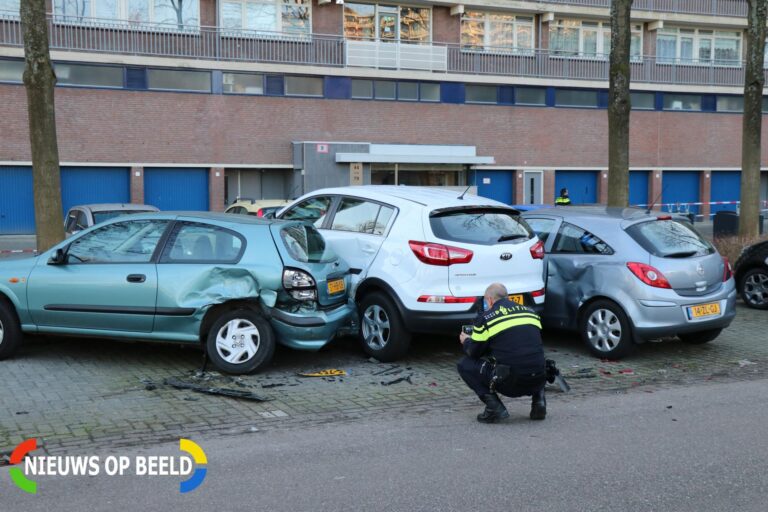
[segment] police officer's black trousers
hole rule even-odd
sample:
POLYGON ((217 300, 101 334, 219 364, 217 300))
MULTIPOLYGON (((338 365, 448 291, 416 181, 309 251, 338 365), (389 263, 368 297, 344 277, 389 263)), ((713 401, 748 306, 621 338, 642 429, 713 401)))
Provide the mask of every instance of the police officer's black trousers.
MULTIPOLYGON (((491 363, 479 359, 475 359, 468 357, 464 357, 457 365, 458 373, 467 385, 481 398, 485 395, 491 393, 490 386, 493 371, 491 363)), ((545 384, 545 379, 539 381, 529 382, 520 382, 510 386, 501 385, 497 387, 496 391, 504 396, 513 397, 530 396, 541 390, 545 384)))

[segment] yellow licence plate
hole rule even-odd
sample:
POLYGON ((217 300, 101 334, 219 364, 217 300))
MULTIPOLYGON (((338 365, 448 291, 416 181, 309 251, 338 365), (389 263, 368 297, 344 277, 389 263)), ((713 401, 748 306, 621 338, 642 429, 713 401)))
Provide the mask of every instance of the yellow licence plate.
POLYGON ((336 280, 331 280, 327 282, 328 293, 331 295, 345 291, 345 281, 342 279, 334 279, 336 280))
POLYGON ((520 305, 524 305, 524 298, 522 294, 518 294, 514 295, 509 295, 509 300, 516 303, 520 305))
POLYGON ((708 303, 710 304, 705 304, 687 307, 689 319, 699 318, 704 317, 711 316, 720 315, 721 311, 719 303, 708 303))

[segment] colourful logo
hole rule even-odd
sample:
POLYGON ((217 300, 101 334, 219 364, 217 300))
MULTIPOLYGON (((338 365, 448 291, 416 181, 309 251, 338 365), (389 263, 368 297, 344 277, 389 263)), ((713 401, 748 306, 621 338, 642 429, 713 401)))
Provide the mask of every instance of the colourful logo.
MULTIPOLYGON (((21 469, 15 467, 8 470, 11 478, 15 485, 24 491, 30 494, 37 494, 37 483, 27 478, 21 469)), ((26 455, 37 449, 37 443, 36 439, 28 439, 19 444, 13 451, 9 462, 13 465, 19 465, 26 455)))
POLYGON ((185 493, 193 491, 202 484, 206 476, 207 470, 207 458, 205 453, 199 445, 188 439, 180 439, 180 450, 191 455, 197 467, 190 478, 180 483, 180 492, 185 493))

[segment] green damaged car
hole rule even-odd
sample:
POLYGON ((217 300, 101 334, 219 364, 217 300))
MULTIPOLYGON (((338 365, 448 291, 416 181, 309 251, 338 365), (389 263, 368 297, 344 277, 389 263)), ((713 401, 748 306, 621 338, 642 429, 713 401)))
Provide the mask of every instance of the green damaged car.
POLYGON ((252 373, 267 364, 273 356, 276 342, 296 349, 317 350, 338 335, 357 333, 354 302, 349 299, 349 267, 328 248, 321 234, 310 224, 210 213, 163 213, 128 215, 83 231, 36 257, 14 260, 0 260, 0 359, 10 357, 21 343, 24 333, 34 333, 179 342, 201 344, 216 368, 231 374, 252 373))

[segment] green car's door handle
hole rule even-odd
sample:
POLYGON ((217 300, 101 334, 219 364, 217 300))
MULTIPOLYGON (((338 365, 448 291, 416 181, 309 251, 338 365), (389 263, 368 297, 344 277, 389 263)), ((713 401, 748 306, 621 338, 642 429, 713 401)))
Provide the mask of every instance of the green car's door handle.
POLYGON ((127 276, 127 281, 131 283, 144 283, 146 280, 146 276, 143 274, 131 274, 127 276))

